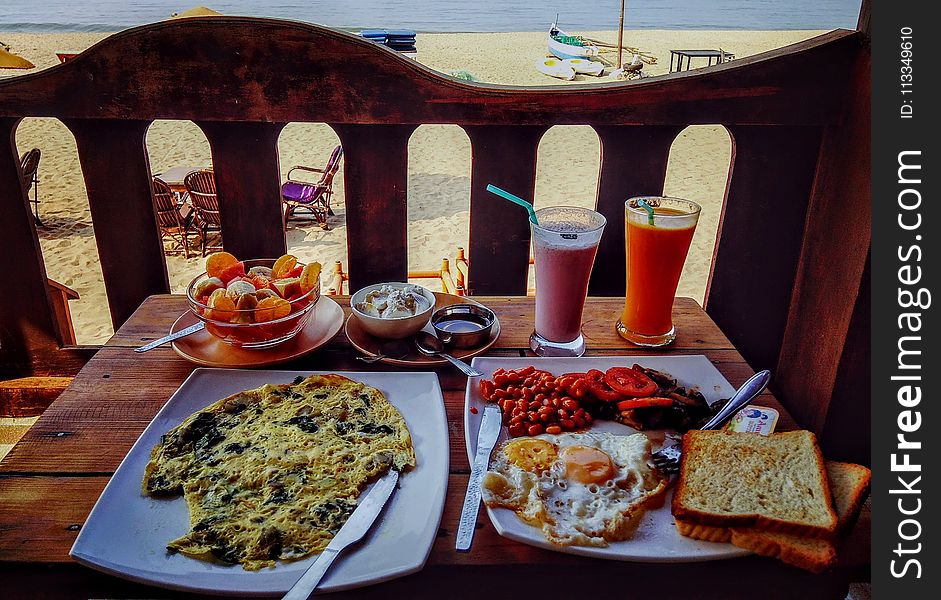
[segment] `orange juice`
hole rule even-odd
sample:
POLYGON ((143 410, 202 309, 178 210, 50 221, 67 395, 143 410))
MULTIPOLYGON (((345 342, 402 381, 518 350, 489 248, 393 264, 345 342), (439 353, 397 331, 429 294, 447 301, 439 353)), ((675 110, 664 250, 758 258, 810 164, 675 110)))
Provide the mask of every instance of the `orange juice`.
POLYGON ((650 224, 649 216, 644 209, 629 205, 626 209, 625 223, 626 231, 626 293, 625 306, 617 327, 619 334, 630 341, 642 345, 661 345, 671 342, 675 336, 672 320, 672 306, 678 283, 698 220, 699 208, 695 203, 669 198, 646 199, 654 206, 654 225, 650 224))

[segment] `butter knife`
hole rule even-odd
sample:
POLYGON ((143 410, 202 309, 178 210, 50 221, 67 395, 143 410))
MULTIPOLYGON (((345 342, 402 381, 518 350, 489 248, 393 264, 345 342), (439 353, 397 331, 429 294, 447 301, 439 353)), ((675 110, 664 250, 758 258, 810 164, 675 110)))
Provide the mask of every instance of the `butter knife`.
POLYGON ((153 341, 134 349, 135 352, 142 353, 153 349, 163 344, 192 334, 202 330, 205 328, 205 324, 201 321, 197 323, 181 330, 153 341))
POLYGON ((483 477, 489 465, 489 458, 502 428, 502 415, 500 409, 495 405, 489 404, 485 407, 477 439, 477 448, 465 497, 458 530, 455 547, 457 551, 465 552, 469 551, 473 540, 481 496, 481 485, 483 477))
POLYGON ((307 600, 342 550, 362 539, 369 530, 387 502, 396 487, 399 475, 398 471, 390 470, 370 490, 326 548, 284 596, 283 600, 307 600))

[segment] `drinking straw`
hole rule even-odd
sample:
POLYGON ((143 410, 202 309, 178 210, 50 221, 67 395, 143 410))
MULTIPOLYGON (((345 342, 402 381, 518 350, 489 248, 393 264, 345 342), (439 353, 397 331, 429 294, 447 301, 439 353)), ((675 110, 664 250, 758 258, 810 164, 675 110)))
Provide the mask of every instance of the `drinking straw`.
POLYGON ((533 205, 529 202, 491 184, 487 184, 486 190, 507 200, 526 208, 529 214, 530 221, 534 224, 538 226, 538 224, 533 205))
POLYGON ((648 223, 651 227, 655 225, 654 212, 654 208, 649 205, 644 199, 639 199, 638 204, 647 211, 648 215, 648 223))

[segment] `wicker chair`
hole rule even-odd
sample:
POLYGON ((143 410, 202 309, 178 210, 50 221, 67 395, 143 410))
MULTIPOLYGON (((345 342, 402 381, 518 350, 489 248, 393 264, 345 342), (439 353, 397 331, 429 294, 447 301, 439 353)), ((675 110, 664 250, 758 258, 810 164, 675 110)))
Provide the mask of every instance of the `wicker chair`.
POLYGON ((34 148, 23 154, 20 160, 22 173, 24 182, 33 189, 33 199, 29 201, 34 204, 34 219, 37 226, 43 226, 38 214, 38 206, 39 202, 38 197, 38 168, 41 156, 41 152, 39 148, 34 148))
POLYGON ((337 146, 333 151, 324 169, 320 169, 298 165, 293 167, 289 170, 287 180, 281 187, 282 202, 284 206, 284 224, 286 229, 288 220, 300 209, 308 210, 324 230, 328 229, 327 217, 334 214, 330 206, 330 201, 333 194, 332 186, 333 180, 338 170, 343 154, 343 146, 337 146), (307 182, 292 178, 292 174, 295 170, 299 170, 321 174, 319 181, 315 183, 307 182))
MULTIPOLYGON (((208 233, 213 232, 221 232, 221 222, 214 175, 211 169, 192 171, 184 179, 184 185, 188 193, 195 212, 195 225, 199 234, 202 255, 205 256, 208 248, 208 233)), ((219 246, 212 247, 222 249, 221 240, 219 246)))
POLYGON ((194 222, 194 211, 185 204, 180 207, 176 196, 166 182, 157 177, 153 177, 152 186, 157 222, 163 241, 168 237, 182 248, 185 258, 189 259, 189 236, 198 233, 190 229, 194 222))

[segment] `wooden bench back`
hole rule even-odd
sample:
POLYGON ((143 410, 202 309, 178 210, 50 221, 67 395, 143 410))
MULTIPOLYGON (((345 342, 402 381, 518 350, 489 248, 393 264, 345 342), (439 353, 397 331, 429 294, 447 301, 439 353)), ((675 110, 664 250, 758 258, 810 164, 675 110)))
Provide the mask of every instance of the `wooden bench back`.
MULTIPOLYGON (((839 142, 855 124, 847 123, 868 57, 864 34, 839 30, 782 49, 704 69, 626 83, 526 88, 470 83, 448 77, 357 36, 299 22, 217 16, 158 23, 117 33, 65 64, 0 83, 0 185, 0 250, 19 259, 2 261, 3 280, 16 281, 21 293, 0 295, 0 359, 7 370, 41 371, 60 361, 37 235, 26 202, 13 140, 18 120, 32 116, 57 117, 75 134, 113 320, 119 326, 148 295, 169 291, 165 261, 155 221, 144 136, 154 119, 193 120, 205 134, 211 147, 226 248, 239 256, 278 256, 286 249, 279 197, 278 136, 289 121, 327 122, 344 147, 350 290, 378 281, 403 280, 407 272, 406 215, 408 140, 419 124, 456 124, 466 131, 472 147, 468 289, 474 294, 525 294, 530 242, 527 218, 484 190, 487 182, 532 197, 539 140, 551 125, 588 124, 599 134, 602 152, 596 208, 609 219, 590 289, 592 295, 622 295, 624 287, 623 201, 629 196, 661 193, 671 144, 682 129, 691 124, 724 124, 733 138, 733 160, 707 297, 707 310, 755 366, 776 366, 786 335, 804 336, 809 307, 795 309, 809 242, 819 243, 858 290, 868 246, 868 229, 861 225, 868 196, 862 188, 847 187, 838 177, 855 176, 839 142), (861 246, 850 251, 819 236, 849 227, 861 246), (834 219, 823 229, 807 211, 834 219), (859 211, 843 226, 844 210, 859 211)), ((837 323, 830 335, 841 350, 857 298, 851 292, 826 309, 837 323)))

